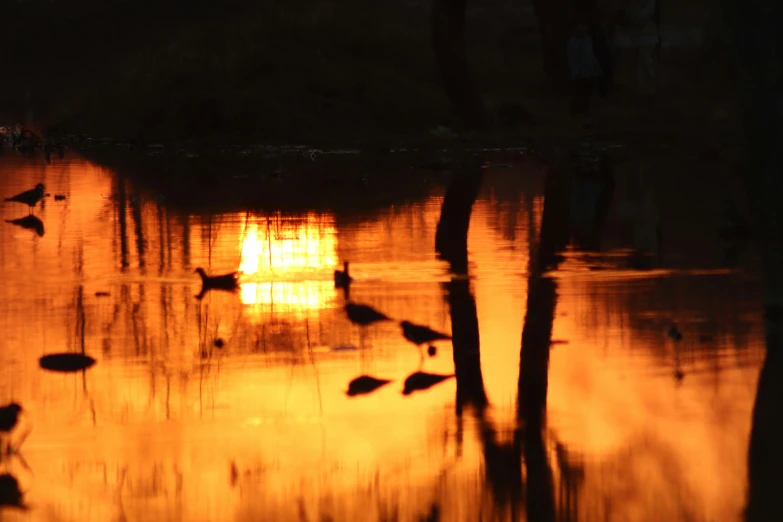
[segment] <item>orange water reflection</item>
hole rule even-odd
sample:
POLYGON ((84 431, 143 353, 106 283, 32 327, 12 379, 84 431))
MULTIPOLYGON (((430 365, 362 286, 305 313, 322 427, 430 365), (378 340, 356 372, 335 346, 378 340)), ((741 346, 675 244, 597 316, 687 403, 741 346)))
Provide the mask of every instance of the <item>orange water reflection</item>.
MULTIPOLYGON (((0 325, 5 333, 0 351, 0 399, 24 403, 32 431, 22 448, 26 464, 11 458, 9 468, 26 492, 31 511, 2 513, 10 519, 61 520, 421 520, 437 503, 442 521, 510 520, 487 479, 487 445, 479 428, 492 428, 497 445, 513 440, 520 342, 526 303, 529 246, 541 221, 543 169, 530 162, 489 174, 472 216, 469 247, 481 340, 481 369, 491 407, 483 420, 468 414, 457 421, 453 380, 407 398, 400 394, 403 379, 420 365, 418 352, 403 339, 396 323, 372 328, 366 353, 333 349, 358 342, 358 333, 342 315, 343 295, 333 287, 332 271, 344 258, 352 261, 352 298, 376 306, 391 316, 452 330, 443 282, 448 281, 447 267, 432 252, 443 188, 422 201, 394 206, 354 221, 326 214, 181 216, 135 194, 105 171, 79 161, 47 166, 6 156, 2 167, 15 173, 0 183, 3 194, 13 194, 43 180, 49 192, 67 194, 65 203, 48 202, 36 212, 47 227, 43 237, 4 223, 0 230, 0 262, 8 282, 0 287, 0 325), (100 361, 84 375, 58 375, 39 371, 36 358, 51 351, 82 349, 100 361), (239 295, 215 292, 197 303, 196 265, 216 272, 242 270, 239 295), (348 381, 363 372, 395 380, 367 398, 350 399, 344 394, 348 381)), ((735 273, 690 275, 651 273, 644 277, 584 270, 578 261, 568 261, 558 279, 558 306, 553 337, 567 341, 551 351, 545 455, 556 485, 554 499, 559 518, 584 521, 738 520, 744 499, 747 440, 760 355, 760 323, 753 313, 754 285, 735 273), (674 317, 686 338, 678 348, 666 339, 662 325, 674 317), (686 374, 682 384, 672 378, 675 364, 686 374)), ((426 361, 426 371, 453 372, 451 346, 441 343, 438 356, 426 361)), ((27 210, 5 205, 5 220, 27 210)))
POLYGON ((243 234, 241 238, 241 262, 238 269, 246 276, 241 286, 240 297, 242 302, 253 307, 254 311, 261 311, 273 307, 291 312, 323 308, 333 295, 333 285, 328 281, 313 281, 304 279, 314 274, 323 279, 323 274, 329 274, 338 263, 336 231, 333 216, 310 213, 293 219, 286 219, 279 215, 269 216, 265 219, 247 216, 240 224, 243 234))

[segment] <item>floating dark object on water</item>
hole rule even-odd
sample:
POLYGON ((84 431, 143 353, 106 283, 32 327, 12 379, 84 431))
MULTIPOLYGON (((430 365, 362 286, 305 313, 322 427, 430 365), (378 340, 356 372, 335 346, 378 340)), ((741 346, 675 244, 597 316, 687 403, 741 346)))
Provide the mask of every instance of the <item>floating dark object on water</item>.
POLYGON ((52 371, 61 372, 74 372, 86 369, 94 365, 96 360, 89 356, 77 353, 63 353, 51 354, 43 356, 39 359, 39 363, 42 368, 52 371))
POLYGON ((675 379, 677 382, 681 382, 684 378, 684 373, 682 370, 678 369, 677 369, 674 374, 675 379))
POLYGON ((23 504, 23 494, 20 490, 18 481, 13 475, 6 473, 2 473, 0 476, 0 506, 15 507, 25 509, 27 508, 23 504))
POLYGON ((366 326, 378 322, 391 320, 391 318, 367 305, 353 303, 349 303, 344 306, 349 320, 353 323, 360 326, 366 326))
POLYGON ((225 344, 224 340, 220 338, 216 338, 213 343, 216 348, 221 349, 223 348, 225 344))
POLYGON ((430 357, 434 357, 437 353, 437 349, 434 345, 430 345, 428 348, 427 352, 430 357))
POLYGON ((66 200, 66 196, 61 194, 57 194, 54 196, 54 200, 57 201, 62 201, 66 200))
POLYGON ((349 286, 353 279, 349 274, 349 261, 344 261, 344 267, 343 271, 337 270, 334 271, 334 277, 335 287, 340 288, 345 288, 349 286))
POLYGON ((238 287, 237 272, 216 276, 208 276, 204 270, 205 269, 198 267, 194 272, 199 274, 202 280, 202 288, 200 293, 195 298, 200 299, 210 290, 235 291, 238 287))
POLYGON ((354 396, 368 394, 391 382, 391 380, 385 379, 380 379, 367 375, 362 375, 350 381, 346 394, 349 396, 354 396))
POLYGON ((348 344, 346 345, 340 345, 332 347, 331 351, 341 352, 339 351, 354 351, 358 350, 358 347, 354 345, 348 344))
POLYGON ((43 236, 45 232, 43 221, 31 214, 22 218, 11 220, 6 220, 6 222, 29 230, 36 232, 39 237, 43 236))
POLYGON ((679 341, 682 340, 683 336, 682 335, 678 329, 675 323, 671 323, 667 331, 667 335, 672 339, 675 341, 679 341))
POLYGON ((5 199, 6 202, 16 202, 25 204, 29 206, 30 212, 44 196, 45 192, 45 188, 43 184, 39 183, 34 188, 5 199))
POLYGON ((415 391, 420 391, 425 390, 437 384, 455 376, 454 374, 447 375, 439 374, 434 374, 417 371, 407 377, 404 383, 403 395, 409 395, 415 391))
POLYGON ((105 291, 99 291, 95 292, 95 294, 96 297, 106 297, 110 296, 110 293, 105 291))

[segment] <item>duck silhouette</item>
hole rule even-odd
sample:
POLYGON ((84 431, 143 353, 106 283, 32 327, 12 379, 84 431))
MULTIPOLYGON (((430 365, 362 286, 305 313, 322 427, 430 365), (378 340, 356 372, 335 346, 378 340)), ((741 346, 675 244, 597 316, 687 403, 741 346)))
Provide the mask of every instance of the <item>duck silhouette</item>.
POLYGON ((343 271, 337 270, 334 271, 334 280, 336 288, 342 288, 346 289, 354 279, 349 275, 349 261, 344 261, 343 267, 343 271))
POLYGON ((23 192, 9 198, 5 198, 5 202, 15 202, 27 204, 31 213, 34 208, 38 203, 43 198, 45 194, 44 190, 45 188, 43 184, 39 183, 32 189, 23 192))
POLYGON ((683 336, 679 330, 678 329, 677 324, 672 322, 669 327, 667 331, 667 335, 672 339, 675 341, 679 341, 683 339, 683 336))
POLYGON ((404 382, 403 395, 409 395, 416 391, 423 391, 450 378, 455 377, 455 374, 434 374, 425 372, 417 371, 408 376, 404 382))
POLYGON ((391 382, 391 380, 377 378, 367 375, 362 375, 350 381, 346 394, 351 397, 361 395, 368 394, 391 382))
POLYGON ((45 231, 43 222, 38 218, 31 214, 22 218, 10 220, 5 220, 6 222, 26 229, 31 230, 36 232, 38 236, 43 236, 45 231))
MULTIPOLYGON (((0 434, 5 438, 17 426, 19 415, 22 411, 22 407, 16 402, 0 407, 0 434)), ((11 451, 11 445, 10 440, 7 440, 4 449, 4 454, 9 454, 11 451)))
POLYGON ((195 269, 194 273, 198 273, 200 275, 202 282, 202 287, 201 292, 195 298, 200 299, 210 290, 219 290, 233 292, 238 288, 237 272, 234 272, 222 275, 212 276, 207 275, 204 269, 200 267, 195 269))

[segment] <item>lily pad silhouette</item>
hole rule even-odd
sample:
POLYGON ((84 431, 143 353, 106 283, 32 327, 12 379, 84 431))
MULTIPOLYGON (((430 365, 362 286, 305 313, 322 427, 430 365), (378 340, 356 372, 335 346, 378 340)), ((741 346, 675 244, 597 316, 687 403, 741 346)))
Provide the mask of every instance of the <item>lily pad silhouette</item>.
POLYGON ((43 356, 39 359, 39 363, 42 368, 47 370, 61 372, 74 372, 86 369, 94 365, 96 360, 89 356, 77 353, 59 353, 55 354, 50 354, 43 356))

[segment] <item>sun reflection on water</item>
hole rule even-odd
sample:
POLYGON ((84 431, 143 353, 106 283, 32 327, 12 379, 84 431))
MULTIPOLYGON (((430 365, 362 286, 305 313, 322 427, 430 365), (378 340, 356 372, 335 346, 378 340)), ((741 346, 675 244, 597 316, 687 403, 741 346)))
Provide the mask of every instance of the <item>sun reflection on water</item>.
POLYGON ((247 282, 241 283, 240 298, 244 304, 264 308, 272 306, 298 310, 311 310, 322 308, 333 292, 331 281, 324 278, 337 264, 337 243, 334 216, 312 212, 300 217, 286 218, 279 215, 247 218, 242 225, 245 231, 241 241, 241 262, 239 268, 247 282))

